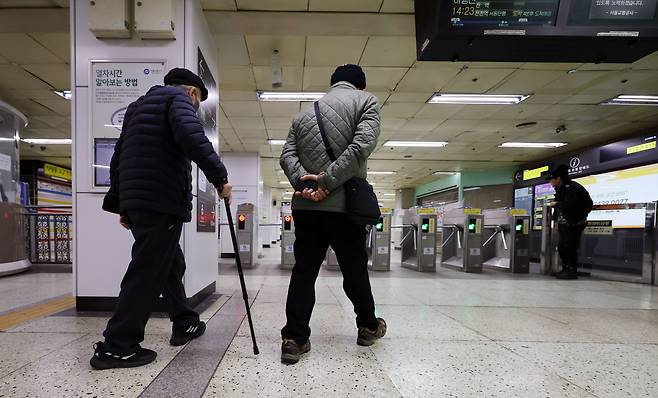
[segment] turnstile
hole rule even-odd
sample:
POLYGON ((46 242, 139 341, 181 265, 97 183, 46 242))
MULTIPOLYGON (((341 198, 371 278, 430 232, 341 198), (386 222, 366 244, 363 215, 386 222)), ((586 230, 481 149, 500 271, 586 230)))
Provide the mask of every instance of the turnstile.
POLYGON ((525 210, 502 208, 483 211, 484 225, 482 251, 482 266, 489 269, 503 270, 515 273, 529 273, 529 239, 530 219, 525 210))
POLYGON ((395 227, 401 227, 403 231, 401 243, 401 258, 402 266, 406 268, 421 272, 436 272, 436 233, 437 225, 436 212, 434 208, 419 208, 417 209, 409 209, 403 210, 402 218, 403 224, 395 227))
POLYGON ((443 221, 443 235, 441 257, 441 265, 444 267, 453 268, 465 272, 482 272, 482 244, 483 218, 479 209, 456 208, 455 209, 446 210, 443 221))
POLYGON ((390 261, 391 255, 390 251, 391 241, 391 218, 392 214, 390 211, 386 212, 382 211, 382 215, 378 221, 370 230, 368 242, 369 254, 369 260, 368 269, 376 271, 390 271, 390 261))
POLYGON ((253 204, 249 203, 245 203, 237 205, 237 233, 238 247, 241 261, 243 266, 247 268, 253 268, 255 264, 254 252, 255 248, 255 241, 254 243, 256 225, 255 221, 255 209, 253 204))
POLYGON ((339 271, 340 269, 336 255, 334 251, 330 246, 329 248, 326 255, 325 268, 328 270, 335 271, 339 271))
POLYGON ((282 210, 281 215, 282 224, 281 243, 281 269, 292 269, 295 264, 294 248, 295 236, 295 226, 293 216, 289 208, 286 210, 282 210))

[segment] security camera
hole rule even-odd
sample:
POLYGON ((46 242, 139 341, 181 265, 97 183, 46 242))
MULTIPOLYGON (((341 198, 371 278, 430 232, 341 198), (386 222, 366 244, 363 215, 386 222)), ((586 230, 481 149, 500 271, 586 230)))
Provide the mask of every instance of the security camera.
POLYGON ((272 80, 272 88, 280 88, 283 84, 283 75, 280 57, 278 50, 274 50, 271 58, 272 80))
POLYGON ((563 132, 567 132, 567 127, 565 125, 561 125, 557 127, 555 131, 557 135, 558 134, 563 133, 563 132))
POLYGON ((40 146, 40 150, 42 151, 46 151, 46 146, 40 146))

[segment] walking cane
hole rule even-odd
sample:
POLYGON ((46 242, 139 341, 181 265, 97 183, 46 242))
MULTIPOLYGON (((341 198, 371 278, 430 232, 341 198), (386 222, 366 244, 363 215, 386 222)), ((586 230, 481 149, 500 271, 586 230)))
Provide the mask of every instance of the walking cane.
POLYGON ((253 346, 253 351, 255 355, 259 355, 259 350, 257 346, 249 305, 248 296, 243 273, 239 251, 235 229, 229 202, 228 198, 225 198, 224 201, 226 209, 227 217, 233 245, 239 277, 247 315, 253 346))

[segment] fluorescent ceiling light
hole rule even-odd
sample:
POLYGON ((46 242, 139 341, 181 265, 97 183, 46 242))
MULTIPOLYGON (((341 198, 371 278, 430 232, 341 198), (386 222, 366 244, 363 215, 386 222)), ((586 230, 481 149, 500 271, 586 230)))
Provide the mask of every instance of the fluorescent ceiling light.
POLYGON ((94 164, 93 167, 95 168, 110 169, 110 166, 104 165, 98 165, 94 164))
POLYGON ((269 145, 284 145, 286 142, 286 140, 270 139, 267 141, 269 145))
POLYGON ((479 190, 482 188, 478 186, 477 187, 473 187, 465 188, 463 190, 464 192, 469 191, 479 190))
POLYGON ((397 194, 393 193, 384 193, 384 196, 394 196, 397 194))
POLYGON ((72 97, 71 90, 53 90, 54 93, 63 98, 67 100, 71 100, 72 97))
POLYGON ((567 145, 567 143, 539 143, 517 142, 505 142, 498 147, 505 148, 558 148, 567 145))
POLYGON ((383 146, 394 147, 445 147, 449 143, 442 141, 387 141, 383 146))
POLYGON ((658 95, 620 95, 616 97, 602 103, 599 105, 621 105, 658 106, 658 95))
POLYGON ((457 173, 453 172, 441 171, 437 171, 432 174, 434 175, 453 175, 457 173))
POLYGON ((367 171, 367 174, 376 175, 393 175, 397 173, 394 171, 367 171))
POLYGON ((16 138, 10 138, 0 137, 0 142, 12 142, 16 141, 16 138))
POLYGON ((280 181, 280 184, 289 185, 290 185, 292 184, 288 181, 280 181))
POLYGON ((429 104, 469 104, 492 105, 510 105, 517 104, 527 99, 529 95, 516 94, 512 95, 499 95, 477 94, 448 94, 436 93, 426 102, 429 104))
POLYGON ((71 139, 22 139, 23 142, 34 145, 69 145, 73 142, 72 141, 71 139))
POLYGON ((273 91, 269 92, 265 91, 257 91, 257 97, 259 101, 293 101, 297 102, 302 101, 316 101, 326 94, 323 92, 287 92, 273 91))

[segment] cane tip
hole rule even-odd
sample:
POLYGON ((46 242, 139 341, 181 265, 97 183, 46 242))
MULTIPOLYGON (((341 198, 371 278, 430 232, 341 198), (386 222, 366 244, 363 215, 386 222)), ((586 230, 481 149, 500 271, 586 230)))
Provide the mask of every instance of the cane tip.
POLYGON ((258 347, 255 346, 254 349, 254 355, 259 355, 259 351, 258 347))

